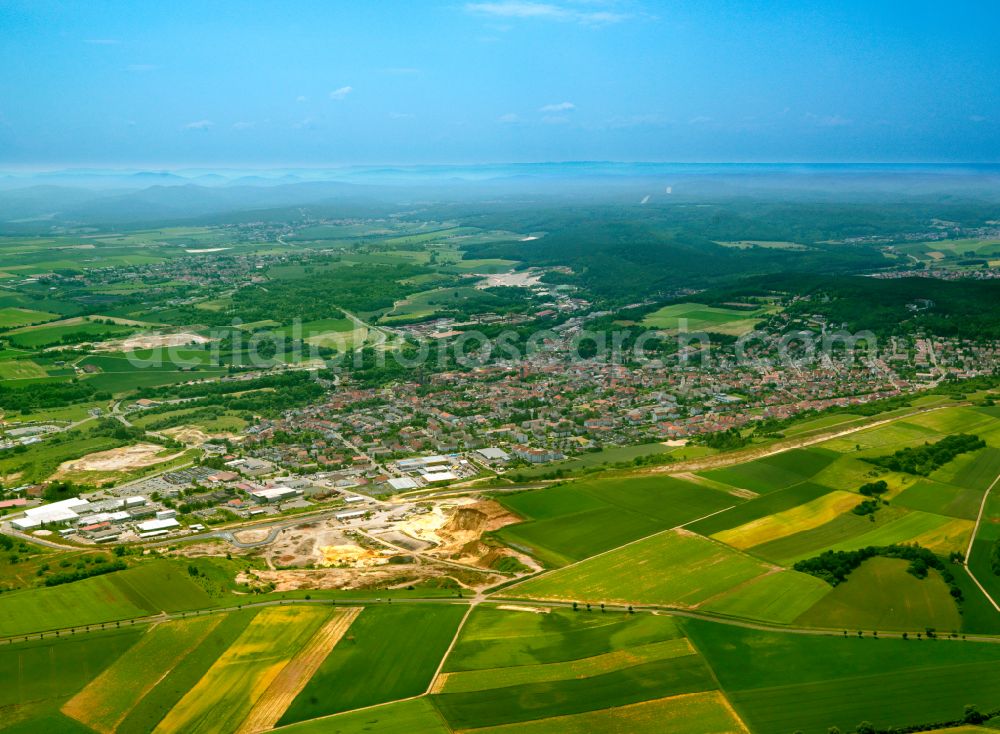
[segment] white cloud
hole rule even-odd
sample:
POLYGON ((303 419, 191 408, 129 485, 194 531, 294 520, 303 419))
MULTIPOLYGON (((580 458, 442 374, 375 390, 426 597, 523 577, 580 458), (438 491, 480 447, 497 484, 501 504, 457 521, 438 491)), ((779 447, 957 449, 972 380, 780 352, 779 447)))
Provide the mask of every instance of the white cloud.
POLYGON ((544 112, 567 112, 575 110, 576 106, 572 103, 567 101, 559 103, 549 104, 542 106, 539 111, 544 112))
POLYGON ((692 125, 698 125, 707 123, 712 122, 712 118, 707 116, 696 116, 687 121, 692 125))
POLYGON ((973 115, 969 117, 970 122, 979 123, 986 122, 988 118, 982 115, 973 115))
POLYGON ((498 122, 507 124, 511 124, 520 122, 520 118, 517 114, 513 113, 507 113, 498 117, 498 122))
POLYGON ((334 100, 342 100, 346 98, 354 89, 350 86, 343 86, 329 93, 329 97, 334 100))
POLYGON ((389 114, 389 119, 412 119, 416 116, 412 113, 405 113, 393 112, 389 114))
POLYGON ((303 103, 309 100, 308 99, 307 97, 303 95, 299 95, 296 99, 295 101, 298 103, 303 103))
POLYGON ((236 121, 232 126, 232 130, 245 130, 254 128, 256 126, 256 122, 250 121, 236 121))
POLYGON ((85 39, 84 43, 91 45, 101 45, 106 46, 113 45, 117 45, 121 43, 121 41, 114 39, 85 39))
POLYGON ((411 75, 420 73, 420 69, 413 67, 390 67, 383 69, 384 73, 398 75, 411 75))
POLYGON ((141 73, 153 71, 160 69, 160 66, 151 64, 130 64, 125 67, 126 71, 137 73, 141 73))
POLYGON ((620 22, 630 17, 625 14, 602 10, 583 10, 558 4, 518 0, 501 0, 493 2, 472 2, 465 5, 466 11, 496 18, 535 19, 575 22, 592 25, 604 25, 620 22))
POLYGON ((567 124, 571 121, 568 117, 557 115, 548 115, 542 118, 542 122, 546 124, 555 125, 567 124))
POLYGON ((184 129, 193 130, 208 130, 214 126, 214 122, 206 119, 193 121, 184 125, 184 129))
POLYGON ((308 116, 293 124, 292 127, 296 129, 302 129, 309 130, 314 129, 319 125, 316 117, 308 116))

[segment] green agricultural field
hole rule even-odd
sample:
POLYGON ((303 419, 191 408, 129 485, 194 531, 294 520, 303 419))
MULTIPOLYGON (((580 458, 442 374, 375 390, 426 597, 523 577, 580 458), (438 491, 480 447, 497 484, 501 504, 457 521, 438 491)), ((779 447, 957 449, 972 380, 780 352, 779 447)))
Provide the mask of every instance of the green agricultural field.
POLYGON ((815 528, 756 545, 748 550, 753 554, 786 565, 790 565, 799 560, 817 555, 826 549, 881 528, 907 514, 903 508, 894 506, 883 506, 872 516, 862 516, 848 511, 815 528))
POLYGON ((960 718, 965 704, 976 703, 982 711, 1000 707, 1000 678, 992 673, 1000 662, 1000 645, 943 640, 872 639, 867 631, 865 638, 800 635, 747 629, 697 620, 684 620, 683 625, 698 650, 704 655, 737 711, 755 734, 788 734, 795 731, 823 732, 833 725, 850 732, 860 721, 867 720, 882 728, 932 722, 960 718))
POLYGON ((48 372, 36 362, 28 359, 14 359, 0 361, 0 380, 19 380, 45 378, 49 376, 48 372))
POLYGON ((772 542, 793 535, 815 529, 850 511, 858 505, 860 498, 857 494, 837 490, 830 492, 803 504, 715 534, 711 537, 732 546, 743 550, 765 543, 772 542))
POLYGON ((767 574, 708 601, 700 609, 718 614, 781 624, 790 624, 805 612, 821 602, 832 590, 827 583, 813 576, 793 571, 783 571, 778 573, 767 574))
POLYGON ((610 732, 634 734, 661 734, 666 731, 672 734, 742 734, 748 731, 718 690, 669 697, 623 706, 577 714, 478 729, 476 734, 591 734, 595 732, 610 732))
POLYGON ((693 522, 686 528, 704 535, 711 535, 725 531, 805 504, 833 491, 830 487, 810 482, 804 482, 785 489, 762 495, 733 508, 704 519, 693 522))
POLYGON ((63 462, 79 458, 90 453, 112 449, 123 445, 126 441, 103 435, 93 435, 88 428, 94 424, 88 424, 77 429, 79 433, 68 432, 60 435, 57 439, 47 439, 31 445, 23 453, 14 453, 0 454, 0 475, 17 475, 17 481, 38 482, 48 479, 63 462))
POLYGON ((648 315, 643 321, 643 325, 652 328, 675 332, 681 330, 692 332, 704 331, 724 334, 741 335, 752 331, 755 325, 770 313, 770 309, 742 310, 712 307, 697 303, 682 303, 664 307, 648 315))
POLYGON ((917 479, 911 475, 889 473, 885 470, 880 469, 861 459, 859 453, 853 453, 849 455, 843 455, 813 477, 811 481, 822 485, 850 491, 856 491, 863 485, 877 479, 884 479, 889 486, 888 498, 892 497, 917 479))
POLYGON ((907 508, 959 518, 972 520, 976 518, 982 497, 982 490, 968 489, 927 479, 921 479, 892 499, 893 503, 907 508))
POLYGON ((345 317, 335 317, 307 322, 296 325, 286 325, 275 331, 288 337, 303 338, 303 339, 331 332, 344 333, 352 332, 356 328, 354 322, 345 317))
POLYGON ((59 713, 60 706, 129 650, 143 634, 143 629, 130 628, 84 634, 66 639, 35 640, 0 646, 0 718, 0 730, 31 732, 90 731, 59 713))
POLYGON ((93 680, 62 707, 63 713, 100 732, 115 732, 141 699, 145 696, 207 637, 223 619, 223 614, 158 624, 147 632, 129 651, 93 680))
POLYGON ((128 364, 127 360, 121 360, 122 364, 113 365, 118 369, 114 371, 106 371, 86 377, 88 383, 97 389, 111 392, 116 395, 122 395, 143 387, 154 387, 224 376, 228 373, 224 367, 180 367, 166 363, 161 366, 152 366, 146 367, 128 364))
POLYGON ((970 569, 992 598, 1000 605, 1000 576, 994 568, 992 561, 994 554, 1000 553, 997 549, 1000 542, 1000 482, 991 492, 984 509, 982 520, 975 538, 968 564, 970 569))
POLYGON ((426 690, 467 609, 464 605, 416 605, 397 604, 368 607, 361 613, 287 710, 279 723, 285 724, 417 695, 426 690))
POLYGON ((589 452, 579 456, 534 467, 518 468, 513 474, 518 477, 528 478, 553 475, 557 472, 562 472, 557 476, 567 476, 604 466, 612 467, 621 464, 629 464, 636 459, 667 454, 677 458, 692 458, 696 455, 704 455, 705 447, 690 446, 677 448, 668 446, 661 442, 650 443, 627 446, 609 446, 595 452, 589 452))
POLYGON ((842 429, 848 428, 863 421, 870 420, 868 417, 854 414, 837 412, 829 415, 822 415, 818 417, 797 422, 781 430, 782 435, 790 438, 805 435, 816 432, 827 431, 833 428, 842 429))
POLYGON ((456 287, 437 288, 416 293, 396 302, 393 309, 379 320, 383 323, 388 324, 418 320, 430 317, 440 311, 457 308, 461 308, 466 301, 477 300, 482 297, 482 292, 474 287, 470 286, 459 286, 456 287))
POLYGON ((8 307, 4 308, 0 308, 0 329, 14 328, 48 321, 59 317, 59 314, 16 307, 8 307))
MULTIPOLYGON (((976 584, 968 572, 964 573, 954 573, 954 582, 961 590, 963 594, 962 611, 962 633, 974 633, 1000 635, 1000 616, 993 605, 976 584)), ((975 562, 976 555, 974 550, 971 564, 975 562)))
POLYGON ((136 328, 112 324, 104 324, 85 321, 76 323, 36 327, 30 327, 10 333, 6 335, 12 345, 20 348, 36 349, 66 343, 75 343, 83 341, 101 341, 130 334, 136 331, 136 328))
POLYGON ((467 623, 445 665, 446 674, 436 685, 432 700, 452 728, 507 732, 523 725, 532 731, 655 731, 653 720, 678 721, 679 731, 745 732, 716 689, 716 683, 701 657, 679 633, 677 621, 669 616, 604 613, 597 610, 577 610, 522 607, 478 607, 467 623), (716 730, 705 725, 724 720, 727 724, 716 730), (708 692, 702 698, 690 694, 700 691, 708 692))
POLYGON ((956 520, 940 515, 915 510, 860 535, 830 545, 829 550, 854 550, 868 546, 884 546, 909 542, 917 542, 939 553, 946 554, 953 550, 963 550, 969 539, 972 523, 968 521, 956 520))
POLYGON ((437 709, 426 696, 358 711, 321 718, 281 727, 277 730, 284 734, 371 734, 451 734, 451 729, 446 725, 437 709))
POLYGON ((988 488, 1000 473, 1000 448, 988 447, 978 451, 958 456, 951 462, 932 474, 931 478, 970 490, 981 492, 988 488))
POLYGON ((130 351, 88 355, 79 362, 80 367, 90 365, 106 373, 123 374, 131 373, 141 370, 175 370, 179 368, 189 369, 214 366, 212 360, 213 355, 209 349, 186 346, 184 347, 168 347, 152 350, 134 350, 130 351))
POLYGON ((669 531, 650 537, 560 570, 527 581, 506 589, 505 594, 521 597, 578 601, 674 605, 692 607, 766 573, 769 569, 761 562, 731 549, 724 545, 687 532, 669 531))
POLYGON ((950 595, 948 587, 937 572, 932 570, 926 579, 921 580, 906 572, 908 562, 898 559, 876 557, 865 562, 848 576, 847 581, 838 585, 813 606, 795 620, 797 625, 847 629, 919 631, 929 627, 944 633, 961 630, 962 621, 958 606, 950 595))
POLYGON ((738 504, 742 499, 701 485, 668 477, 653 477, 593 479, 499 498, 510 509, 529 521, 498 530, 498 536, 508 544, 531 553, 550 565, 560 566, 616 547, 667 528, 673 527, 738 504))
POLYGON ((249 713, 257 699, 302 646, 309 640, 330 614, 330 608, 303 606, 268 607, 259 612, 236 640, 167 714, 153 732, 236 732, 249 713), (219 711, 225 711, 225 718, 219 716, 219 711))
MULTIPOLYGON (((913 422, 917 416, 911 415, 902 420, 898 420, 885 425, 878 426, 827 441, 820 444, 823 448, 844 453, 855 453, 860 448, 859 456, 876 455, 908 446, 922 445, 924 442, 937 440, 941 435, 939 431, 913 422)), ((934 411, 939 413, 944 411, 934 411)))
POLYGON ((702 472, 706 477, 732 486, 751 490, 760 494, 765 494, 789 487, 810 479, 836 460, 839 455, 835 452, 815 447, 806 449, 794 449, 743 464, 702 472))
POLYGON ((906 418, 908 424, 924 427, 941 436, 960 433, 975 434, 979 429, 992 427, 996 426, 996 417, 970 407, 954 407, 946 409, 930 411, 906 418))
POLYGON ((455 729, 496 726, 569 715, 638 703, 648 700, 715 689, 716 683, 710 670, 700 655, 691 654, 636 665, 607 673, 581 678, 577 677, 554 681, 514 685, 483 691, 435 694, 432 699, 450 726, 455 729), (516 700, 517 706, 509 705, 516 700))
POLYGON ((484 258, 482 259, 461 259, 450 263, 441 269, 445 272, 458 272, 464 274, 490 274, 503 273, 509 271, 518 264, 518 261, 498 258, 484 258))
POLYGON ((241 430, 247 425, 245 420, 234 413, 222 411, 216 406, 190 408, 180 407, 176 410, 162 412, 142 414, 130 417, 131 424, 147 430, 165 431, 169 433, 171 428, 189 426, 204 429, 207 433, 228 432, 236 432, 241 430))
POLYGON ((117 731, 121 734, 147 734, 152 731, 168 712, 195 686, 222 655, 233 645, 259 611, 252 609, 228 613, 168 672, 139 700, 133 703, 131 710, 119 725, 117 731))
POLYGON ((480 606, 470 616, 444 666, 446 672, 474 671, 554 664, 615 653, 624 649, 680 639, 682 634, 674 620, 667 616, 631 615, 595 611, 575 613, 566 609, 522 611, 480 606))
POLYGON ((475 671, 446 673, 440 685, 435 684, 436 692, 451 693, 478 691, 530 683, 551 682, 570 678, 589 677, 618 670, 642 663, 695 654, 686 638, 678 638, 563 662, 506 667, 475 671))
POLYGON ((184 609, 190 609, 209 606, 209 598, 206 592, 190 578, 183 563, 176 561, 153 561, 125 570, 53 587, 10 592, 0 595, 0 636, 12 636, 37 631, 97 624, 184 609))
POLYGON ((963 238, 950 240, 939 240, 915 243, 907 243, 897 247, 901 252, 911 254, 922 259, 935 260, 926 254, 930 252, 939 252, 952 257, 965 257, 970 256, 986 257, 995 255, 1000 249, 1000 242, 994 239, 963 238))

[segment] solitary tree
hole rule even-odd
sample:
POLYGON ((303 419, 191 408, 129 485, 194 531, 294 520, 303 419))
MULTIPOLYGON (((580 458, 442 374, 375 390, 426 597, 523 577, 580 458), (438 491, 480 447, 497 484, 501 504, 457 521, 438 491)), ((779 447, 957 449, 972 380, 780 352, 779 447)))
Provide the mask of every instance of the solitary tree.
POLYGON ((974 725, 979 724, 986 720, 986 717, 979 711, 977 706, 973 704, 967 704, 964 708, 963 722, 974 725))

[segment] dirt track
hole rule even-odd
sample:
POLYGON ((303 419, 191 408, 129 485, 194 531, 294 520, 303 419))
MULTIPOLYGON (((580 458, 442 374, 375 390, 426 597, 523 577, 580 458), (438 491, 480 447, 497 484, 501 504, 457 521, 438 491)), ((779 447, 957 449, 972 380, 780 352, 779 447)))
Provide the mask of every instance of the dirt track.
POLYGON ((955 406, 947 405, 919 409, 889 418, 864 423, 845 429, 815 434, 799 438, 787 439, 762 447, 736 451, 649 468, 635 473, 663 473, 674 474, 707 470, 754 460, 796 449, 806 447, 863 431, 879 427, 911 416, 943 409, 955 406))

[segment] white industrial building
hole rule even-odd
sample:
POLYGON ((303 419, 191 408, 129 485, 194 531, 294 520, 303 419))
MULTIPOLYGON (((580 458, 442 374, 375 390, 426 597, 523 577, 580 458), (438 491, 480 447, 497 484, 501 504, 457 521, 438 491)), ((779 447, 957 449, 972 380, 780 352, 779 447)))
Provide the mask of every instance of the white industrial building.
POLYGON ((452 471, 428 471, 423 474, 422 478, 429 484, 441 482, 453 481, 459 478, 452 471))
POLYGON ((263 503, 273 503, 294 498, 303 494, 302 490, 290 487, 276 486, 278 487, 267 488, 251 491, 249 494, 255 501, 263 503))
POLYGON ((450 465, 453 460, 447 456, 439 455, 433 455, 425 457, 414 457, 397 461, 396 465, 400 471, 412 473, 413 472, 422 472, 430 471, 450 465))
POLYGON ((506 462, 510 460, 510 455, 502 449, 493 447, 477 449, 476 453, 484 459, 491 462, 506 462))
POLYGON ((156 519, 142 522, 137 524, 136 528, 141 537, 151 537, 148 533, 162 534, 172 529, 180 527, 180 523, 174 518, 167 518, 165 519, 156 519))
POLYGON ((90 506, 88 501, 77 498, 71 498, 24 511, 24 517, 12 520, 10 525, 19 530, 28 530, 35 529, 48 524, 76 524, 80 518, 80 514, 85 514, 90 506))
POLYGON ((388 484, 396 491, 408 490, 417 488, 418 484, 415 480, 409 477, 393 477, 388 480, 388 484))

